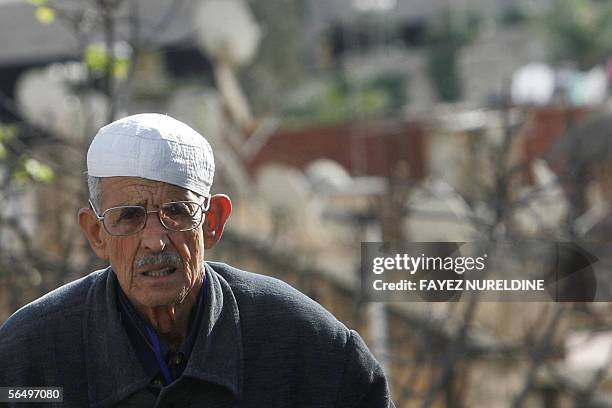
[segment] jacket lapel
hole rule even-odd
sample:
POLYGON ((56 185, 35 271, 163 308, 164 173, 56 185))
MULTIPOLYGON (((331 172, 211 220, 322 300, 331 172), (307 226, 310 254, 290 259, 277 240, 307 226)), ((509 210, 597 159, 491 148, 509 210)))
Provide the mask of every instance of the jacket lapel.
POLYGON ((220 385, 230 390, 237 398, 241 397, 243 376, 243 355, 239 313, 238 306, 229 284, 206 263, 206 277, 208 281, 204 314, 204 320, 201 325, 187 367, 182 375, 220 385))
POLYGON ((110 266, 92 286, 88 294, 86 301, 84 324, 85 353, 89 388, 88 390, 90 405, 95 406, 109 406, 149 384, 144 371, 133 350, 120 320, 117 304, 117 288, 118 282, 110 266))

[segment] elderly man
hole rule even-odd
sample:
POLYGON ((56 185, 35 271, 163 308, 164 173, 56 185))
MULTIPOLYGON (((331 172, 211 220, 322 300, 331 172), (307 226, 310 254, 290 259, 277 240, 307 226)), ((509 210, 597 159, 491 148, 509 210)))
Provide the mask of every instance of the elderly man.
POLYGON ((357 333, 345 327, 319 305, 287 285, 272 278, 241 271, 224 264, 204 261, 204 250, 217 244, 232 210, 230 199, 224 195, 209 195, 215 169, 211 148, 205 139, 187 125, 161 114, 138 114, 114 122, 102 128, 92 142, 87 157, 90 206, 79 211, 79 223, 95 254, 110 263, 109 268, 89 274, 48 294, 17 311, 0 329, 0 386, 63 387, 63 406, 198 407, 392 407, 384 373, 357 333))

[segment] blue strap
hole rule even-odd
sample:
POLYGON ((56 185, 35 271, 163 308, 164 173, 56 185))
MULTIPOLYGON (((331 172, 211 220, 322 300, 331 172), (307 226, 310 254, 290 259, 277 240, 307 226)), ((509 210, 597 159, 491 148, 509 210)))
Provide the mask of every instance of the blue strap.
POLYGON ((157 335, 153 329, 147 325, 146 328, 147 332, 152 343, 155 355, 165 381, 165 385, 169 385, 173 380, 166 362, 161 352, 161 347, 157 335))

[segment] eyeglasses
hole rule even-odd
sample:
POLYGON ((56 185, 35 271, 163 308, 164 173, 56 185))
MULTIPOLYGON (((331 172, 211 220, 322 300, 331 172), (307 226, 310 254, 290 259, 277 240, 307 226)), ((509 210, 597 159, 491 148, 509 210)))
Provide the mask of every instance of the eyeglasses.
POLYGON ((110 235, 119 236, 124 236, 134 234, 143 230, 146 224, 149 213, 156 213, 161 224, 169 231, 188 231, 199 227, 202 222, 204 213, 207 212, 210 206, 210 195, 205 196, 205 203, 201 204, 193 201, 185 201, 169 202, 164 204, 157 210, 147 211, 146 207, 135 205, 119 206, 108 208, 100 216, 90 200, 89 203, 98 220, 101 221, 105 229, 110 235))

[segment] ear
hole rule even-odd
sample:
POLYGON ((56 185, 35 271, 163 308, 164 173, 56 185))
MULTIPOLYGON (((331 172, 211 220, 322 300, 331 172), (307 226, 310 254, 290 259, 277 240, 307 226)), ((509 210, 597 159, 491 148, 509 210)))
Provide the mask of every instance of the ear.
POLYGON ((205 216, 204 233, 204 241, 205 249, 210 249, 219 241, 223 232, 224 226, 231 213, 232 209, 231 201, 227 195, 222 194, 212 195, 209 209, 205 216))
POLYGON ((106 254, 106 242, 103 238, 103 228, 93 211, 89 208, 81 208, 78 213, 79 224, 92 249, 100 259, 106 260, 109 258, 106 254))

